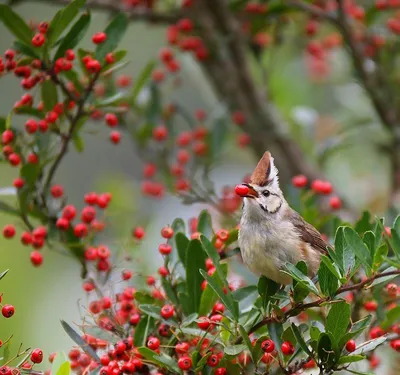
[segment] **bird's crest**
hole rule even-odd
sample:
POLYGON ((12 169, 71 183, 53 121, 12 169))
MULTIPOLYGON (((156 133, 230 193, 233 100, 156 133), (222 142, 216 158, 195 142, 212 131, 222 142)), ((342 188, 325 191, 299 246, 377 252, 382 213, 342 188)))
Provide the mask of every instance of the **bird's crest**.
POLYGON ((271 185, 276 183, 279 187, 278 180, 278 171, 274 164, 274 159, 269 151, 266 151, 263 156, 258 163, 252 174, 250 179, 250 183, 254 185, 263 186, 271 185))

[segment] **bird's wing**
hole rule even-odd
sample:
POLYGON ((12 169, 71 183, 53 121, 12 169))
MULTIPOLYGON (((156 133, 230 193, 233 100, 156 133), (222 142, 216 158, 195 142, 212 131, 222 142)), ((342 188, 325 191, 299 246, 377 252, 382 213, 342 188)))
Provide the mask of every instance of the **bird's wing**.
POLYGON ((305 221, 295 210, 289 209, 287 215, 289 220, 293 224, 299 235, 301 239, 305 242, 310 244, 313 248, 317 250, 323 254, 327 254, 327 248, 329 245, 322 237, 320 233, 310 224, 305 221))

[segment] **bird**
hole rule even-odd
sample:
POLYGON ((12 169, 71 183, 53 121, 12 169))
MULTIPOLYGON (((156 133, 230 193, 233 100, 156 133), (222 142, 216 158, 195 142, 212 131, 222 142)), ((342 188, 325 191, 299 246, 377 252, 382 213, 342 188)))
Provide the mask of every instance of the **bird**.
POLYGON ((317 273, 322 255, 327 253, 328 244, 314 227, 303 219, 301 215, 289 206, 280 188, 278 170, 275 165, 274 160, 270 152, 266 151, 258 163, 251 176, 249 182, 236 186, 236 192, 243 197, 243 208, 239 227, 238 242, 244 264, 257 276, 264 276, 281 285, 289 285, 293 279, 285 272, 287 263, 295 265, 300 261, 304 261, 308 267, 308 277, 314 277, 317 273))

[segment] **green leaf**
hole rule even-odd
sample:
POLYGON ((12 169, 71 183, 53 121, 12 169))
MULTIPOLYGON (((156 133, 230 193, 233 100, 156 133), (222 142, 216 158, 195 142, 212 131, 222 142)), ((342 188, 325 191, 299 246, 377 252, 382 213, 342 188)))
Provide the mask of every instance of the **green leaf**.
POLYGON ((64 8, 58 11, 53 19, 50 24, 49 29, 47 33, 47 39, 50 46, 54 45, 59 37, 65 30, 70 24, 77 15, 81 7, 85 4, 86 0, 74 0, 64 8))
POLYGON ((60 369, 64 363, 68 362, 68 359, 64 352, 57 352, 57 353, 53 361, 51 369, 51 373, 56 374, 57 374, 60 369))
POLYGON ((184 264, 186 264, 186 254, 190 241, 183 233, 178 232, 174 237, 176 247, 179 259, 184 264))
POLYGON ((371 215, 369 211, 364 211, 361 218, 357 221, 354 227, 354 228, 357 233, 361 235, 368 231, 372 229, 371 220, 371 215))
POLYGON ((239 344, 241 345, 230 345, 224 348, 225 355, 226 354, 232 356, 236 356, 242 352, 246 350, 247 346, 243 344, 239 344))
POLYGON ((20 173, 21 177, 23 178, 25 182, 30 188, 34 188, 36 182, 40 173, 40 166, 36 164, 34 164, 28 163, 30 164, 26 164, 21 168, 20 173))
POLYGON ((214 246, 212 244, 204 235, 201 235, 200 240, 204 248, 204 249, 208 256, 212 261, 215 267, 217 272, 225 287, 229 290, 229 286, 223 271, 220 264, 220 257, 214 246))
POLYGON ((187 248, 186 255, 186 277, 187 293, 190 298, 190 312, 193 313, 198 312, 199 309, 202 291, 201 286, 203 279, 198 271, 201 270, 206 271, 205 261, 206 259, 206 255, 201 244, 199 240, 192 240, 187 248))
POLYGON ((271 298, 279 289, 280 285, 271 280, 264 276, 263 276, 259 278, 258 287, 258 291, 262 299, 262 305, 265 310, 271 298))
POLYGON ((200 214, 198 219, 197 230, 198 232, 202 233, 205 237, 210 238, 213 236, 213 233, 211 216, 207 210, 203 210, 200 214))
POLYGON ((95 360, 95 361, 100 362, 100 359, 96 353, 91 346, 86 343, 83 339, 68 323, 61 319, 61 323, 63 328, 70 338, 79 346, 80 346, 83 351, 95 360))
POLYGON ((80 132, 82 128, 86 123, 88 119, 88 116, 84 116, 79 119, 74 128, 72 135, 72 141, 74 145, 77 152, 82 152, 84 149, 84 143, 82 138, 80 134, 80 132))
POLYGON ((326 364, 326 367, 330 368, 334 363, 336 358, 335 349, 333 343, 332 343, 330 335, 326 333, 321 333, 320 337, 319 338, 317 352, 318 352, 318 356, 321 362, 326 364))
POLYGON ((9 269, 6 270, 0 273, 0 280, 4 278, 5 276, 9 271, 9 269))
POLYGON ((388 311, 386 315, 386 319, 379 325, 385 330, 389 329, 393 324, 399 321, 400 321, 400 306, 396 306, 388 311))
POLYGON ((117 106, 121 103, 125 101, 126 101, 127 97, 124 93, 120 92, 116 93, 116 94, 101 100, 97 101, 95 104, 96 107, 99 108, 111 106, 117 106))
POLYGON ((282 341, 283 329, 283 325, 275 322, 272 322, 267 324, 269 336, 273 341, 274 343, 279 356, 282 360, 282 353, 281 349, 282 341))
POLYGON ((17 114, 28 115, 36 117, 40 119, 44 119, 45 115, 45 113, 44 112, 32 107, 22 106, 24 107, 19 107, 14 109, 14 112, 17 114))
MULTIPOLYGON (((398 274, 393 274, 395 275, 390 275, 376 279, 372 282, 371 287, 375 287, 378 285, 386 283, 391 280, 399 276, 398 274)), ((399 267, 395 267, 393 266, 386 269, 385 272, 390 272, 398 270, 399 267)))
POLYGON ((342 275, 341 275, 339 270, 338 270, 336 265, 331 261, 331 259, 324 255, 321 256, 321 261, 325 264, 328 269, 335 278, 340 281, 342 279, 342 275))
POLYGON ((375 339, 366 342, 360 345, 358 345, 357 349, 351 354, 355 355, 364 354, 374 350, 379 346, 384 343, 387 339, 387 337, 386 336, 382 336, 375 339))
POLYGON ((108 38, 102 43, 97 46, 95 56, 98 61, 102 62, 105 58, 107 54, 115 50, 118 46, 127 29, 129 22, 126 13, 119 13, 110 23, 104 31, 108 38))
POLYGON ((24 55, 27 56, 31 57, 35 59, 39 59, 40 57, 40 56, 31 46, 21 42, 17 41, 15 41, 14 44, 14 49, 24 55))
POLYGON ((161 310, 159 306, 155 306, 150 304, 139 305, 139 309, 147 315, 152 317, 156 319, 157 320, 162 320, 162 318, 160 314, 160 310, 161 310))
POLYGON ((400 236, 399 234, 400 232, 398 232, 393 228, 392 227, 391 234, 391 246, 397 258, 400 260, 400 236))
POLYGON ((74 145, 76 151, 80 153, 83 152, 84 148, 84 143, 83 139, 79 134, 75 134, 72 138, 72 141, 74 145))
POLYGON ((242 337, 244 342, 248 349, 250 354, 250 356, 253 362, 256 362, 254 361, 253 350, 254 348, 249 338, 249 336, 245 329, 244 329, 242 325, 239 324, 239 331, 242 337))
POLYGON ((379 246, 375 253, 373 263, 373 270, 376 271, 380 267, 383 262, 385 258, 388 254, 388 249, 389 251, 388 245, 385 243, 384 243, 380 246, 379 246))
POLYGON ((220 339, 213 335, 209 333, 205 333, 205 331, 200 329, 194 328, 180 327, 180 329, 179 329, 184 335, 197 337, 201 337, 209 339, 212 343, 213 342, 223 345, 222 341, 220 339))
POLYGON ((350 305, 344 301, 340 301, 342 302, 333 303, 328 314, 326 324, 326 331, 331 333, 335 343, 339 343, 342 338, 346 333, 350 323, 351 311, 350 305))
POLYGON ((366 232, 365 232, 363 237, 363 241, 369 250, 371 255, 371 258, 374 259, 375 252, 376 246, 375 236, 373 232, 372 231, 368 231, 366 232))
POLYGON ((210 156, 212 160, 216 158, 220 153, 223 148, 223 145, 227 137, 229 129, 226 117, 220 117, 214 121, 212 128, 210 144, 210 156))
POLYGON ((314 283, 295 266, 290 263, 286 263, 286 267, 288 271, 289 272, 283 271, 284 272, 290 276, 295 280, 300 283, 304 284, 308 289, 311 292, 318 296, 319 292, 314 283))
POLYGON ((131 93, 130 102, 133 106, 136 106, 136 101, 139 94, 142 90, 151 77, 152 72, 156 66, 156 62, 154 61, 150 61, 145 67, 140 74, 137 79, 135 84, 134 85, 131 93))
POLYGON ((338 280, 336 276, 332 273, 330 267, 329 269, 327 265, 325 262, 321 262, 318 272, 318 278, 323 295, 328 296, 333 296, 336 292, 338 288, 338 280))
POLYGON ((3 23, 8 30, 18 39, 22 41, 30 46, 33 35, 33 31, 31 29, 20 16, 16 13, 7 5, 0 4, 0 18, 3 23))
POLYGON ((347 342, 348 341, 357 337, 367 328, 370 326, 372 319, 372 315, 367 315, 367 316, 360 320, 354 323, 350 328, 349 332, 344 335, 339 344, 339 347, 343 347, 347 342))
POLYGON ((239 305, 239 311, 242 313, 249 310, 253 306, 255 301, 258 297, 258 291, 256 286, 254 285, 250 285, 245 287, 239 288, 233 291, 232 294, 234 300, 238 301, 239 305))
MULTIPOLYGON (((208 283, 205 289, 202 293, 201 298, 199 310, 199 315, 201 316, 205 316, 209 314, 212 308, 217 301, 218 300, 218 296, 213 289, 208 283)), ((216 272, 211 276, 215 281, 215 282, 219 284, 221 288, 223 287, 223 283, 220 279, 217 273, 216 272)), ((225 269, 227 274, 227 265, 225 264, 220 266, 226 266, 225 269)))
POLYGON ((153 318, 150 316, 145 316, 143 317, 142 317, 135 329, 134 336, 134 341, 136 346, 142 346, 146 344, 146 341, 148 336, 151 331, 154 324, 153 323, 153 318))
POLYGON ((57 103, 58 101, 58 97, 57 88, 53 81, 49 79, 47 79, 42 83, 41 88, 41 95, 45 110, 47 111, 51 111, 57 103))
POLYGON ((297 342, 301 348, 307 355, 312 357, 313 355, 312 351, 310 350, 303 337, 298 327, 293 323, 292 322, 291 328, 295 337, 297 342))
POLYGON ((179 303, 179 302, 176 295, 170 282, 167 278, 161 278, 161 280, 162 286, 166 294, 167 298, 171 301, 173 305, 178 305, 179 303))
POLYGON ((60 367, 56 374, 57 375, 69 375, 71 371, 71 366, 69 362, 70 361, 65 361, 60 367))
POLYGON ((361 263, 364 267, 366 273, 369 277, 371 275, 372 267, 372 259, 371 254, 369 250, 363 242, 359 236, 353 229, 349 227, 344 227, 344 236, 347 243, 353 251, 361 263))
POLYGON ((238 320, 239 316, 239 310, 237 301, 233 300, 233 298, 230 292, 227 292, 225 295, 223 288, 210 276, 204 270, 200 270, 201 274, 210 286, 215 292, 219 297, 223 303, 232 314, 232 315, 236 321, 238 320))
POLYGON ((178 374, 182 374, 181 370, 177 367, 177 362, 175 361, 170 357, 163 353, 159 355, 154 351, 146 347, 140 347, 136 350, 147 360, 150 361, 155 364, 155 365, 160 366, 172 372, 178 374))
POLYGON ((341 270, 343 275, 348 275, 353 268, 355 264, 355 257, 353 252, 347 244, 344 235, 344 227, 339 227, 336 232, 335 237, 335 247, 334 251, 329 251, 329 254, 334 261, 339 267, 341 270))
POLYGON ((339 358, 338 364, 342 364, 351 363, 357 362, 365 359, 366 357, 363 355, 350 355, 346 356, 343 356, 339 358))
POLYGON ((54 60, 64 56, 66 51, 69 49, 74 49, 83 38, 87 32, 91 19, 90 13, 85 13, 79 18, 66 35, 62 40, 60 44, 54 57, 54 60))

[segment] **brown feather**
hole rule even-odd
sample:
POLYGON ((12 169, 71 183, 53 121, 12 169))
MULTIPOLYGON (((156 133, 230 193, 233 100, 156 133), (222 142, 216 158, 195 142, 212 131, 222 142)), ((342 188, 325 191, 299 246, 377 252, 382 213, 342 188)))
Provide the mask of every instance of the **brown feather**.
POLYGON ((268 184, 269 180, 268 179, 270 172, 271 165, 270 164, 271 156, 270 152, 266 151, 263 156, 258 163, 250 178, 250 183, 253 184, 260 186, 264 186, 268 184))
POLYGON ((320 233, 310 224, 305 221, 297 212, 291 209, 288 209, 286 214, 291 223, 293 224, 301 238, 304 242, 309 243, 312 247, 318 251, 323 254, 327 254, 327 248, 329 245, 322 237, 320 233))

